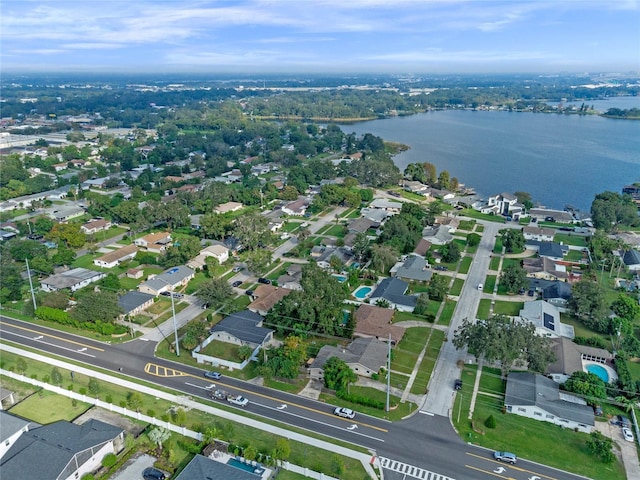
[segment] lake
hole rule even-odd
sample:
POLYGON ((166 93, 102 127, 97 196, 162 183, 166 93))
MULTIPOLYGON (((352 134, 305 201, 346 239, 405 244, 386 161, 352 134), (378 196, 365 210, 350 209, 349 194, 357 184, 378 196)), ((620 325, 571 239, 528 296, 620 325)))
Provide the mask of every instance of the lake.
POLYGON ((595 195, 608 190, 620 193, 623 186, 640 180, 640 121, 608 119, 592 115, 588 116, 532 113, 474 111, 467 110, 446 110, 358 123, 340 126, 345 132, 358 134, 371 133, 386 140, 410 145, 411 149, 395 156, 394 162, 403 171, 409 163, 431 162, 437 167, 437 173, 447 169, 450 174, 485 198, 503 192, 525 191, 531 193, 533 202, 550 208, 563 209, 567 204, 588 211, 595 195))

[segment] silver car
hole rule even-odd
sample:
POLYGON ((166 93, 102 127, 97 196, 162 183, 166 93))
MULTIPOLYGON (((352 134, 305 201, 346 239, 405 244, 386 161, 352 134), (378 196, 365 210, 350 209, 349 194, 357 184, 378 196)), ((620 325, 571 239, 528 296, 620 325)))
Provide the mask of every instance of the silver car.
POLYGON ((514 454, 509 452, 495 451, 494 454, 494 459, 498 461, 507 463, 514 464, 517 462, 517 456, 514 454))

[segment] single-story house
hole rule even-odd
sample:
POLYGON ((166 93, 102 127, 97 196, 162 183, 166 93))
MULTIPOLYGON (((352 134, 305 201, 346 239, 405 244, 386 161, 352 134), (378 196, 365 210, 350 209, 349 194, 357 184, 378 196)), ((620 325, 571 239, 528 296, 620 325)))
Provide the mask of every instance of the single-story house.
POLYGON ((399 213, 402 208, 403 203, 389 200, 384 198, 376 198, 369 204, 369 208, 383 210, 393 213, 399 213))
POLYGON ((622 260, 629 271, 640 272, 640 251, 634 249, 630 249, 626 250, 622 256, 622 260))
POLYGON ((23 433, 0 460, 0 468, 3 478, 14 480, 43 480, 76 479, 101 467, 101 461, 107 453, 117 453, 124 448, 124 432, 121 428, 93 419, 82 425, 78 425, 65 421, 60 421, 32 429, 23 433))
POLYGON ((225 262, 229 259, 229 249, 222 244, 213 244, 202 249, 199 254, 187 263, 187 266, 196 270, 201 269, 205 266, 207 257, 211 257, 216 259, 221 264, 225 262))
POLYGON ((534 325, 536 330, 536 334, 540 336, 551 337, 565 337, 573 340, 575 335, 573 326, 566 324, 560 323, 560 311, 553 305, 543 300, 536 300, 529 302, 525 302, 523 308, 519 313, 521 319, 534 325))
POLYGON ((118 303, 123 312, 123 315, 135 315, 145 310, 153 304, 155 296, 149 294, 136 291, 130 291, 123 295, 118 297, 118 303))
POLYGON ((572 295, 571 284, 563 281, 553 281, 531 278, 533 279, 529 279, 529 288, 541 293, 542 299, 556 306, 561 312, 566 310, 567 304, 572 295))
POLYGON ((308 205, 308 199, 304 198, 300 198, 296 200, 289 203, 282 207, 282 212, 288 215, 299 216, 303 216, 306 212, 308 205))
POLYGON ((41 288, 47 292, 51 292, 63 289, 69 289, 73 292, 105 277, 105 273, 82 268, 76 268, 57 274, 52 275, 41 281, 41 288))
POLYGON ((554 237, 556 232, 555 229, 549 228, 544 228, 533 226, 526 226, 522 229, 525 240, 535 240, 541 242, 553 242, 554 237))
POLYGON ((551 348, 556 360, 547 367, 546 374, 556 382, 563 383, 574 373, 580 371, 584 371, 583 360, 592 361, 604 364, 611 364, 614 357, 612 353, 604 349, 582 345, 579 345, 568 339, 563 337, 559 337, 551 340, 551 348))
POLYGON ((265 315, 281 300, 293 291, 289 289, 265 284, 259 284, 252 295, 253 301, 246 307, 251 311, 261 315, 265 315))
POLYGON ((238 202, 226 202, 215 207, 214 212, 220 214, 222 214, 241 210, 243 208, 243 204, 238 202))
POLYGON ((127 245, 105 254, 98 258, 93 260, 94 265, 100 267, 109 269, 114 267, 125 261, 132 259, 136 256, 138 249, 136 245, 130 244, 132 245, 127 245))
POLYGON ((380 225, 380 224, 369 219, 365 218, 358 218, 350 222, 347 228, 350 233, 366 233, 370 229, 377 229, 380 225))
POLYGON ((28 432, 31 422, 29 421, 13 415, 3 410, 0 410, 0 461, 7 452, 15 443, 22 434, 28 432))
POLYGON ((375 338, 381 341, 389 341, 389 335, 393 344, 397 344, 403 337, 405 330, 403 327, 392 324, 392 319, 394 314, 394 310, 367 304, 361 304, 358 308, 355 313, 356 326, 353 335, 357 337, 371 338, 375 338))
POLYGON ((387 301, 391 308, 395 308, 401 311, 413 311, 417 302, 417 296, 405 295, 408 285, 409 284, 396 278, 390 278, 386 278, 379 283, 376 288, 370 296, 371 303, 375 304, 378 299, 383 299, 387 301))
POLYGON ((377 374, 382 368, 387 368, 387 360, 389 348, 388 343, 372 338, 356 338, 346 348, 337 346, 325 345, 319 351, 308 370, 308 374, 312 379, 321 380, 324 378, 324 367, 329 358, 333 357, 337 357, 344 361, 351 369, 357 375, 370 378, 373 374, 377 374))
POLYGON ((245 310, 231 314, 224 318, 209 330, 211 340, 216 340, 237 345, 247 345, 254 348, 266 346, 272 340, 274 330, 262 326, 263 321, 263 317, 257 313, 249 310, 245 310))
POLYGON ((141 292, 150 294, 156 296, 166 291, 174 291, 187 285, 190 280, 194 278, 196 272, 187 266, 176 266, 178 267, 173 267, 159 274, 149 278, 138 286, 138 290, 141 292))
POLYGON ((82 225, 81 229, 84 233, 89 235, 94 234, 100 231, 108 230, 112 225, 110 221, 103 219, 94 219, 82 225))
POLYGON ((361 209, 361 217, 370 220, 379 224, 382 224, 389 216, 389 212, 380 209, 370 208, 365 207, 361 209))
POLYGON ((426 239, 422 237, 414 249, 413 253, 424 257, 431 247, 432 243, 426 239))
POLYGON ((423 257, 414 255, 409 255, 404 262, 401 262, 391 269, 390 274, 400 279, 411 281, 417 281, 426 282, 430 281, 433 273, 425 259, 423 257))
POLYGON ((77 206, 70 206, 68 207, 62 208, 54 210, 49 214, 50 218, 59 222, 65 222, 73 218, 81 216, 85 214, 85 209, 81 207, 77 206))
POLYGON ((442 226, 448 227, 450 233, 454 233, 459 227, 460 223, 460 219, 455 216, 439 216, 435 218, 435 223, 442 226))
POLYGON ((449 243, 453 240, 453 235, 452 235, 448 226, 438 225, 430 226, 424 228, 422 233, 422 237, 426 240, 435 245, 443 245, 449 243))
POLYGON ((424 196, 429 196, 430 194, 428 186, 418 181, 413 181, 405 180, 403 183, 403 189, 412 193, 424 196))
POLYGON ((149 234, 134 240, 134 244, 139 247, 149 252, 156 253, 163 253, 171 244, 172 239, 170 232, 159 232, 149 234))
POLYGON ((354 254, 347 249, 342 247, 337 248, 327 247, 324 250, 316 260, 317 265, 324 269, 330 268, 331 264, 331 259, 336 258, 344 265, 348 265, 352 260, 354 254))
POLYGON ((523 266, 528 276, 540 279, 549 280, 564 280, 570 277, 569 276, 566 266, 557 262, 551 258, 547 257, 531 257, 529 258, 522 258, 523 266))
POLYGON ((0 241, 6 241, 16 237, 18 235, 15 232, 2 229, 0 231, 0 241))
POLYGON ((574 216, 568 211, 563 211, 548 209, 534 208, 529 211, 529 216, 537 221, 552 221, 558 223, 565 223, 567 224, 575 222, 574 216))
POLYGON ((177 476, 173 480, 201 480, 205 479, 244 480, 258 480, 268 470, 262 466, 248 461, 241 467, 234 464, 226 463, 230 456, 221 454, 221 460, 197 454, 177 476))
POLYGON ((593 408, 587 405, 583 399, 559 391, 559 384, 542 375, 528 372, 512 372, 508 375, 505 399, 505 407, 507 412, 541 421, 545 421, 586 433, 590 433, 595 424, 593 408))

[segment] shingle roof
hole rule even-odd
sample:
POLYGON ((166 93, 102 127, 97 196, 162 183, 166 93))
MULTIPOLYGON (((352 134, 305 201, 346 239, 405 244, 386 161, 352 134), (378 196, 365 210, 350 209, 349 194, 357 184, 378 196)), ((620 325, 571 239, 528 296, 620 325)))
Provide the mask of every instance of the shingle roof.
MULTIPOLYGON (((122 429, 93 419, 82 425, 78 425, 65 421, 60 421, 34 429, 21 435, 5 455, 0 462, 3 478, 15 480, 56 480, 76 454, 95 446, 101 445, 112 440, 122 433, 122 429)), ((70 475, 76 469, 69 471, 70 475)))
POLYGON ((254 291, 253 297, 256 298, 247 308, 252 311, 257 312, 267 312, 273 308, 277 303, 292 292, 292 290, 274 286, 272 285, 260 284, 254 291))
POLYGON ((135 244, 131 244, 107 253, 95 260, 107 263, 111 263, 132 254, 138 250, 138 248, 135 244))
POLYGON ((362 304, 355 312, 356 325, 354 335, 372 336, 384 340, 388 339, 389 334, 391 334, 391 338, 394 343, 398 343, 404 335, 405 329, 400 326, 390 324, 394 313, 393 310, 365 304, 362 304))
POLYGON ((239 480, 255 480, 261 478, 255 473, 249 472, 233 466, 207 458, 202 455, 196 455, 174 480, 195 480, 210 479, 239 480))
POLYGON ((379 298, 383 298, 394 304, 415 307, 417 301, 417 297, 404 294, 408 287, 407 283, 396 278, 389 277, 382 280, 370 297, 373 300, 379 298))
POLYGON ((396 277, 419 281, 429 281, 433 274, 432 270, 427 267, 427 263, 425 259, 419 256, 410 255, 396 272, 396 277))
POLYGON ((0 410, 0 443, 2 443, 17 432, 21 430, 25 427, 31 424, 32 422, 23 419, 15 416, 4 411, 5 410, 0 410))
POLYGON ((632 249, 625 251, 623 258, 624 263, 628 266, 640 264, 640 252, 636 250, 632 249))
POLYGON ((225 332, 244 342, 259 345, 263 343, 267 337, 273 330, 263 327, 257 326, 262 322, 263 318, 258 314, 249 310, 245 310, 235 313, 224 318, 220 322, 210 329, 210 333, 216 333, 225 332))
POLYGON ((323 368, 328 359, 335 356, 339 358, 348 364, 360 364, 366 367, 370 370, 376 372, 386 364, 388 351, 388 344, 374 338, 357 338, 345 348, 328 345, 323 346, 318 353, 312 365, 312 368, 323 368))
POLYGON ((122 309, 125 315, 139 307, 147 302, 151 299, 156 298, 152 295, 136 291, 129 291, 124 295, 118 297, 118 304, 122 309))
POLYGON ((156 291, 159 291, 168 285, 171 288, 181 283, 185 279, 195 273, 191 268, 184 266, 176 266, 178 267, 173 267, 154 277, 141 284, 156 291))
POLYGON ((522 406, 536 406, 558 417, 587 425, 594 425, 594 413, 591 407, 567 401, 560 398, 559 391, 559 386, 556 382, 541 375, 528 372, 511 372, 507 378, 507 385, 505 397, 505 405, 522 406))

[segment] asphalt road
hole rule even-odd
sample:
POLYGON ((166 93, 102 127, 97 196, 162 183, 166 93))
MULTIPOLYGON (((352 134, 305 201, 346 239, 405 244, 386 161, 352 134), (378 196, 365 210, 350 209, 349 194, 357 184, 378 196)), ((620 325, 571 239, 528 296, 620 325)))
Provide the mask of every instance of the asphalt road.
POLYGON ((225 376, 213 382, 203 377, 204 370, 160 359, 154 358, 155 342, 138 339, 119 345, 110 345, 6 317, 0 316, 0 335, 2 339, 34 348, 115 372, 122 368, 125 375, 166 386, 193 396, 207 397, 212 385, 247 397, 250 402, 244 409, 255 414, 369 448, 379 456, 385 468, 385 478, 417 478, 431 480, 482 480, 499 478, 521 480, 565 480, 583 478, 521 460, 514 466, 502 465, 492 459, 490 451, 469 445, 458 438, 447 417, 420 412, 405 420, 394 423, 360 414, 353 421, 332 415, 332 405, 255 385, 225 376))

